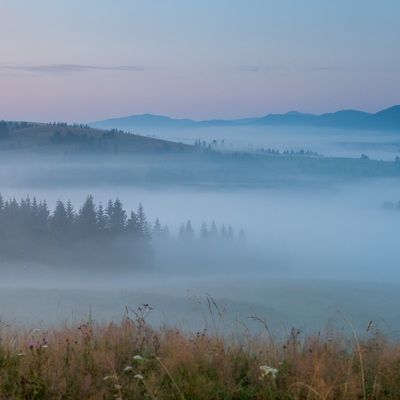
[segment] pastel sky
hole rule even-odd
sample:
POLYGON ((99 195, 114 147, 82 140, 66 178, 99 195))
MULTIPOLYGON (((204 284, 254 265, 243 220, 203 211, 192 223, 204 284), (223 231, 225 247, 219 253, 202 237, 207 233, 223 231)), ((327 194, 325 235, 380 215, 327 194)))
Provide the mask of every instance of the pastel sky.
POLYGON ((219 118, 230 119, 286 112, 294 110, 319 114, 344 109, 354 109, 375 112, 400 102, 400 0, 390 0, 201 0, 0 0, 0 119, 12 120, 86 122, 134 114, 151 113, 178 118, 206 119, 219 118))

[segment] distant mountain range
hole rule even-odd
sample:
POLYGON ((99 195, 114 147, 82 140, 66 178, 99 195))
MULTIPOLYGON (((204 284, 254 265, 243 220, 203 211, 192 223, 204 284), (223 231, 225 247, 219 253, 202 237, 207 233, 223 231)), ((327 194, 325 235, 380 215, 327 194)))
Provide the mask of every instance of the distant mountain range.
POLYGON ((212 120, 196 121, 189 119, 175 119, 164 116, 160 116, 151 114, 133 115, 127 117, 115 118, 94 122, 89 124, 91 127, 105 129, 118 129, 126 131, 146 130, 151 131, 166 129, 186 129, 193 128, 241 126, 306 126, 370 130, 387 131, 396 131, 400 132, 400 105, 396 105, 376 113, 369 113, 353 110, 343 110, 332 113, 328 113, 319 115, 301 113, 294 111, 289 112, 285 114, 269 114, 263 117, 248 118, 233 120, 222 120, 216 119, 212 120))

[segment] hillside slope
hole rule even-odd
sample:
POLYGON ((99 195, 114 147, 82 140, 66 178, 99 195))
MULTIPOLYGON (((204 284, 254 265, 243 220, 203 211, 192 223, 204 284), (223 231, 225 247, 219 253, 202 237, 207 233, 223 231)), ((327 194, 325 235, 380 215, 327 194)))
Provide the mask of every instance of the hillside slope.
POLYGON ((180 152, 186 150, 192 150, 193 146, 138 135, 130 134, 115 130, 109 131, 78 126, 68 126, 64 124, 47 124, 11 131, 9 137, 0 141, 0 151, 8 153, 12 152, 33 154, 64 155, 79 153, 138 153, 161 152, 180 152))

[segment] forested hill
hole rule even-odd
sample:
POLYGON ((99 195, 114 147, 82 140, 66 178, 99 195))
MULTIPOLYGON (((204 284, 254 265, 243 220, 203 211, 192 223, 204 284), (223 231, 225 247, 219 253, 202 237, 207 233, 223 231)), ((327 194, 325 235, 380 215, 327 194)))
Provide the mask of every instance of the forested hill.
POLYGON ((0 152, 4 154, 6 152, 20 153, 34 155, 45 155, 102 154, 172 152, 180 152, 193 149, 193 146, 127 133, 113 129, 111 130, 93 129, 86 125, 68 125, 64 123, 37 124, 22 122, 10 122, 0 121, 0 152))
POLYGON ((268 148, 261 148, 250 151, 235 151, 219 147, 218 144, 195 141, 193 146, 115 130, 105 131, 81 125, 68 126, 62 123, 45 124, 9 123, 2 121, 0 125, 0 185, 18 187, 49 187, 101 185, 160 186, 173 185, 215 187, 263 187, 297 185, 325 185, 335 181, 344 181, 380 177, 400 177, 400 156, 392 161, 383 161, 371 160, 361 153, 359 158, 343 158, 325 157, 309 151, 280 151, 268 148))

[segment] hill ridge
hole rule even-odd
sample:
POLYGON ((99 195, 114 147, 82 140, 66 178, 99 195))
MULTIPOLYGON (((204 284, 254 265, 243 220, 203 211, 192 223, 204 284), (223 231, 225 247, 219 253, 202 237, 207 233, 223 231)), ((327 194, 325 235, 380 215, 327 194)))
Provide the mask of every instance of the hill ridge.
POLYGON ((260 117, 253 117, 229 120, 219 119, 202 120, 198 121, 186 118, 177 119, 166 116, 147 113, 106 119, 89 123, 90 127, 106 129, 122 129, 128 131, 138 129, 146 129, 150 130, 157 129, 174 129, 208 127, 237 126, 271 126, 278 125, 283 126, 288 125, 292 126, 295 125, 338 128, 361 129, 366 129, 384 131, 400 131, 400 105, 395 105, 375 113, 370 113, 357 110, 345 109, 329 113, 318 114, 303 113, 293 110, 283 114, 270 114, 260 117))

